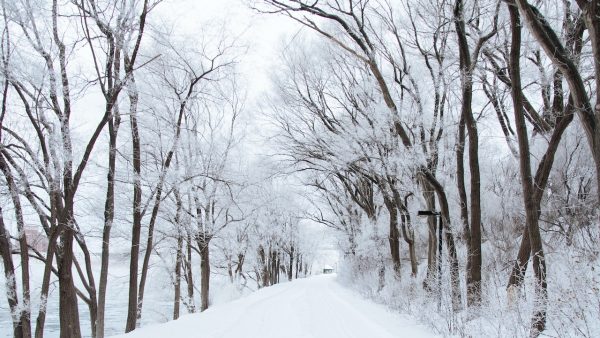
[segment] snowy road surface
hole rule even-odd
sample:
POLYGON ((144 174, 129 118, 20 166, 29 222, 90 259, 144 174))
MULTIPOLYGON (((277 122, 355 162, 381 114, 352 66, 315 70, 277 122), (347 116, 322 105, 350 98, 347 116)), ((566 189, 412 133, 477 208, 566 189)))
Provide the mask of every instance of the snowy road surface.
POLYGON ((232 302, 215 306, 202 313, 184 316, 177 320, 163 324, 144 327, 129 334, 117 336, 119 338, 156 338, 160 337, 197 338, 348 338, 423 338, 437 337, 408 317, 388 312, 384 307, 368 301, 337 283, 334 275, 323 275, 281 284, 263 289, 248 296, 232 302))

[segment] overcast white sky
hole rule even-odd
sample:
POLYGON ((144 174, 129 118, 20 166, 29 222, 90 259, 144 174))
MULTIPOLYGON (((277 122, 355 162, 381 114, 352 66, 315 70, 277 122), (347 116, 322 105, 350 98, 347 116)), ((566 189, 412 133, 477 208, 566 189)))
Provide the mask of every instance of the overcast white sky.
POLYGON ((280 15, 271 15, 261 14, 250 8, 251 1, 247 0, 165 0, 153 15, 155 19, 165 18, 166 21, 172 21, 175 26, 175 31, 190 34, 194 34, 205 31, 211 34, 219 33, 224 28, 231 36, 239 37, 239 44, 248 47, 248 52, 241 60, 239 70, 244 78, 248 83, 249 94, 253 96, 252 99, 268 85, 268 64, 279 58, 279 51, 285 40, 289 40, 301 28, 298 24, 280 15))

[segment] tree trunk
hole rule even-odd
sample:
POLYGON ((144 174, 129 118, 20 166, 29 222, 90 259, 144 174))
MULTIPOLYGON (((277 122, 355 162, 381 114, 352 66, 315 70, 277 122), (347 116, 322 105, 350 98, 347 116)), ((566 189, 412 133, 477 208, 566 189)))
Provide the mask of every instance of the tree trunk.
POLYGON ((299 274, 299 270, 301 266, 300 259, 301 255, 297 253, 296 258, 295 275, 295 279, 298 279, 299 274))
POLYGON ((278 272, 277 261, 277 256, 276 251, 272 250, 270 250, 270 285, 273 285, 277 283, 277 276, 278 272))
MULTIPOLYGON (((557 35, 543 17, 537 8, 531 5, 525 0, 515 0, 517 5, 530 31, 556 67, 561 71, 568 83, 572 100, 586 134, 589 146, 596 166, 597 194, 600 201, 600 95, 595 95, 596 101, 593 105, 588 95, 583 78, 577 67, 579 56, 577 52, 569 51, 558 39, 557 35)), ((585 23, 591 44, 594 63, 594 77, 596 88, 596 94, 600 81, 600 63, 596 61, 600 58, 600 7, 597 1, 578 1, 585 23)), ((581 43, 580 36, 575 41, 575 48, 580 48, 581 43)))
MULTIPOLYGON (((12 257, 12 252, 10 240, 10 235, 6 229, 4 224, 2 207, 0 205, 0 257, 2 257, 6 284, 5 287, 5 291, 9 308, 11 313, 19 313, 19 306, 16 278, 14 264, 12 257)), ((14 338, 24 338, 23 331, 22 316, 12 317, 13 333, 14 338)))
POLYGON ((205 311, 209 306, 209 294, 210 272, 210 268, 209 245, 209 241, 207 239, 200 242, 201 246, 200 248, 201 264, 201 311, 205 311))
POLYGON ((245 280, 245 278, 243 275, 243 266, 245 258, 245 254, 241 253, 240 252, 237 256, 238 262, 237 260, 237 265, 235 270, 235 274, 236 278, 244 277, 245 280))
MULTIPOLYGON (((40 296, 40 310, 36 321, 35 338, 42 338, 45 324, 45 322, 50 281, 52 271, 53 259, 56 253, 56 244, 61 230, 61 226, 53 226, 49 235, 49 240, 45 263, 40 296)), ((52 214, 52 222, 53 224, 55 219, 53 211, 52 214)), ((56 205, 55 201, 50 204, 56 205)))
POLYGON ((461 309, 462 305, 459 275, 459 266, 456 248, 452 231, 450 220, 450 216, 448 202, 445 192, 442 185, 437 180, 430 172, 425 169, 420 172, 420 173, 436 192, 440 206, 443 227, 446 243, 448 250, 450 265, 451 293, 453 311, 457 311, 461 309))
POLYGON ((262 283, 258 285, 260 285, 260 287, 264 287, 268 286, 269 281, 268 274, 269 276, 268 269, 268 263, 265 251, 263 246, 259 244, 258 253, 260 266, 262 271, 260 275, 261 275, 262 283))
POLYGON ((17 226, 19 247, 19 251, 21 262, 21 279, 23 291, 23 303, 20 307, 19 314, 22 333, 23 338, 31 338, 31 333, 30 282, 29 259, 29 251, 25 229, 25 225, 18 188, 15 182, 11 171, 6 162, 4 155, 0 154, 0 169, 3 173, 5 178, 14 208, 15 218, 17 222, 17 226))
MULTIPOLYGON (((534 180, 534 204, 538 214, 538 220, 541 214, 541 200, 547 184, 554 161, 555 155, 564 132, 573 120, 574 116, 574 111, 573 98, 570 96, 566 106, 564 108, 562 82, 562 72, 556 71, 554 78, 555 87, 554 92, 553 109, 557 119, 545 153, 539 163, 534 180)), ((516 299, 516 294, 524 279, 531 251, 529 231, 525 226, 523 233, 518 254, 510 276, 507 288, 510 304, 516 299)), ((574 30, 565 34, 572 37, 572 54, 576 56, 580 55, 583 45, 582 36, 585 28, 576 26, 571 28, 574 30)), ((525 98, 521 92, 521 96, 525 105, 525 98)), ((515 88, 517 91, 521 88, 515 88)))
MULTIPOLYGON (((436 223, 436 219, 433 217, 427 217, 428 233, 428 240, 427 263, 427 272, 425 280, 423 282, 423 287, 427 290, 433 290, 434 281, 435 281, 437 273, 436 267, 437 263, 437 248, 436 223)), ((428 210, 435 211, 436 207, 434 189, 428 181, 422 180, 421 184, 422 188, 422 193, 428 210)))
POLYGON ((535 203, 534 189, 531 170, 528 138, 524 115, 521 91, 520 68, 521 24, 517 7, 509 5, 512 35, 510 57, 510 72, 512 83, 512 92, 516 129, 519 143, 521 179, 526 217, 526 221, 533 258, 533 267, 537 282, 536 289, 536 304, 533 316, 530 337, 537 337, 545 329, 546 319, 547 294, 546 267, 538 221, 538 210, 535 203))
POLYGON ((408 213, 404 214, 404 213, 400 215, 401 221, 401 225, 403 238, 408 245, 409 249, 409 256, 411 264, 411 276, 416 278, 418 271, 418 264, 414 240, 414 231, 412 230, 412 226, 410 226, 410 216, 408 213), (406 228, 410 228, 410 232, 408 229, 406 228))
POLYGON ((64 209, 59 214, 59 223, 63 225, 63 230, 60 236, 61 240, 60 254, 58 260, 59 298, 60 324, 60 338, 81 338, 78 305, 78 301, 72 275, 73 255, 74 226, 73 223, 72 200, 66 197, 64 209))
POLYGON ((463 238, 466 243, 470 243, 470 237, 469 217, 467 197, 465 185, 464 155, 464 151, 466 139, 465 130, 465 123, 464 116, 461 115, 459 127, 456 155, 457 167, 457 182, 459 197, 459 201, 461 212, 461 220, 463 223, 463 238))
POLYGON ((188 232, 186 243, 187 254, 187 258, 185 262, 186 264, 186 273, 187 295, 188 300, 187 303, 188 313, 195 313, 196 309, 194 299, 193 275, 192 266, 192 244, 191 237, 188 232))
POLYGON ((385 204, 389 214, 389 234, 388 238, 393 267, 394 272, 396 277, 400 279, 400 270, 401 266, 400 257, 400 236, 398 228, 398 210, 395 204, 388 198, 384 198, 384 204, 385 204))
POLYGON ((138 277, 139 255, 139 249, 141 234, 142 208, 141 166, 141 144, 138 127, 137 118, 137 114, 138 94, 133 77, 130 81, 130 86, 128 92, 130 103, 130 122, 132 138, 133 172, 133 220, 130 254, 129 282, 128 305, 126 325, 125 332, 133 331, 136 327, 138 306, 137 302, 138 298, 138 277))
POLYGON ((292 281, 293 275, 294 257, 294 246, 292 245, 290 249, 289 260, 289 267, 287 273, 288 281, 292 281))
POLYGON ((183 256, 183 236, 178 232, 177 242, 177 246, 175 268, 174 293, 174 300, 173 321, 179 318, 180 309, 181 289, 181 268, 183 256))
POLYGON ((231 255, 229 254, 226 255, 227 265, 227 271, 229 278, 230 283, 233 284, 234 282, 233 264, 231 255))
POLYGON ((137 313, 136 326, 139 326, 139 321, 141 320, 144 296, 146 282, 148 274, 150 259, 153 249, 154 230, 157 217, 161 202, 163 182, 164 182, 163 176, 168 168, 168 163, 169 157, 167 157, 167 164, 165 164, 165 168, 161 175, 159 186, 156 193, 155 201, 148 226, 148 231, 145 251, 141 270, 141 274, 138 288, 137 307, 137 313))
MULTIPOLYGON (((467 302, 469 306, 479 306, 481 302, 481 267, 482 263, 481 250, 481 216, 480 193, 480 175, 478 151, 478 134, 476 122, 472 110, 473 80, 473 67, 472 63, 477 61, 471 59, 465 28, 463 8, 462 0, 457 0, 454 9, 454 16, 459 48, 461 75, 462 99, 461 120, 464 120, 469 139, 470 198, 470 234, 468 244, 467 267, 467 276, 466 280, 467 288, 467 302)), ((463 207, 461 204, 461 218, 463 207)))
POLYGON ((280 255, 279 251, 275 251, 274 262, 274 273, 275 283, 273 284, 278 284, 280 280, 280 268, 281 264, 280 259, 280 255))
POLYGON ((107 186, 104 214, 104 224, 102 242, 101 265, 98 294, 98 306, 95 337, 98 338, 104 338, 105 324, 105 309, 108 272, 110 253, 110 236, 114 218, 114 198, 115 178, 117 142, 118 129, 120 124, 120 118, 118 115, 108 121, 109 134, 109 152, 108 163, 107 186))

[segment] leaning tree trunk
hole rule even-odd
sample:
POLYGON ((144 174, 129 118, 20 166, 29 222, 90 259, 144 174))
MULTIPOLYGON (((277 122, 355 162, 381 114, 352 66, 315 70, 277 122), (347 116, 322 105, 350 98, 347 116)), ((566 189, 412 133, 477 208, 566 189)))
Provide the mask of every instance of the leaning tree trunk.
POLYGON ((13 204, 15 216, 17 223, 19 250, 21 261, 21 279, 23 291, 23 303, 20 307, 19 311, 20 323, 23 337, 27 338, 31 337, 30 284, 29 257, 29 251, 25 229, 25 224, 18 188, 10 169, 3 154, 0 154, 0 169, 4 175, 13 204))
MULTIPOLYGON (((6 229, 4 224, 2 207, 0 205, 0 257, 2 258, 6 283, 5 288, 8 305, 11 313, 19 313, 19 303, 17 295, 17 284, 15 278, 15 272, 14 263, 12 257, 12 253, 10 239, 10 235, 6 229)), ((13 317, 13 334, 14 338, 24 338, 23 333, 22 316, 13 317)))

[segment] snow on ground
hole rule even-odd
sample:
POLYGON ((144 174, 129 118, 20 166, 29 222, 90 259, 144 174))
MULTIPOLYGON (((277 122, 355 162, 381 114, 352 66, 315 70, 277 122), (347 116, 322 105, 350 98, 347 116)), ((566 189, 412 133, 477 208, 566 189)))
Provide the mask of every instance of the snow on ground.
POLYGON ((389 312, 385 307, 371 302, 339 284, 335 275, 322 275, 280 284, 260 290, 246 297, 228 303, 215 306, 202 313, 188 315, 164 324, 147 326, 125 335, 116 336, 113 338, 152 338, 156 337, 233 338, 245 337, 252 338, 314 338, 318 337, 337 338, 396 338, 400 337, 423 338, 437 337, 409 317, 389 312))

